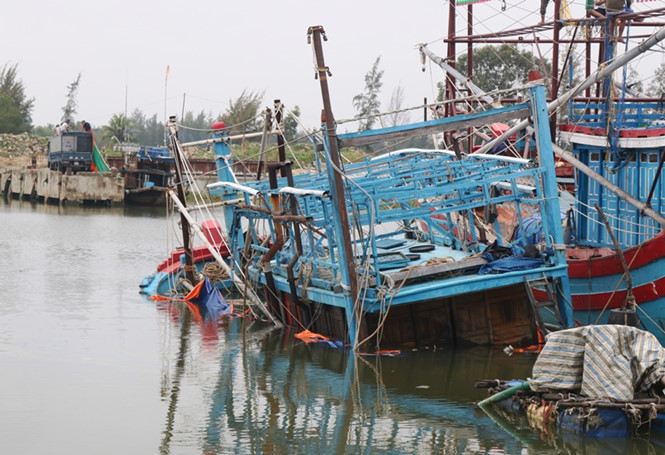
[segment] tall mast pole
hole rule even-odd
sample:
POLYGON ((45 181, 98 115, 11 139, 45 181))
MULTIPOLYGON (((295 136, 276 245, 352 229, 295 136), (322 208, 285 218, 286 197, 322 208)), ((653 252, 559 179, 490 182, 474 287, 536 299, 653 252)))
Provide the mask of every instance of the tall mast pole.
MULTIPOLYGON (((456 27, 456 19, 455 0, 449 0, 448 31, 447 58, 449 65, 455 68, 455 63, 456 51, 455 47, 456 27)), ((455 107, 454 100, 456 95, 455 92, 455 87, 454 83, 450 77, 446 77, 446 100, 450 102, 446 104, 445 112, 447 116, 455 116, 455 107)))
MULTIPOLYGON (((558 97, 559 77, 559 61, 560 17, 561 0, 555 0, 554 5, 553 46, 551 83, 550 100, 554 100, 558 97)), ((557 117, 556 112, 550 116, 550 132, 552 141, 555 141, 557 126, 557 117)))
MULTIPOLYGON (((467 44, 467 75, 470 79, 473 74, 473 43, 471 39, 467 44)), ((473 5, 469 4, 467 7, 467 36, 473 36, 473 5)), ((467 129, 467 146, 466 150, 470 153, 473 149, 473 136, 471 133, 472 129, 467 129)))
MULTIPOLYGON (((331 193, 333 205, 338 210, 333 210, 333 215, 338 218, 335 227, 335 234, 342 248, 338 248, 338 256, 341 273, 342 285, 346 300, 346 317, 350 342, 354 350, 358 348, 356 336, 358 325, 362 323, 362 306, 358 299, 358 289, 353 250, 350 235, 350 228, 346 204, 345 191, 341 173, 341 168, 335 122, 331 107, 327 78, 330 74, 329 70, 324 61, 322 46, 322 39, 327 40, 323 26, 313 26, 308 29, 308 40, 312 38, 316 60, 316 74, 320 82, 324 110, 323 114, 325 123, 329 154, 329 164, 327 168, 328 177, 331 182, 331 193)), ((364 338, 366 330, 361 327, 360 338, 364 338)))
MULTIPOLYGON (((171 147, 175 159, 176 181, 176 187, 178 198, 185 208, 186 200, 183 184, 183 180, 182 176, 184 165, 182 161, 182 151, 177 140, 177 133, 175 116, 171 116, 167 125, 167 130, 170 136, 171 147)), ((191 239, 188 219, 181 212, 181 224, 183 245, 185 254, 185 265, 184 269, 186 278, 192 285, 196 284, 194 273, 194 266, 191 248, 191 239)))
MULTIPOLYGON (((278 159, 280 163, 284 163, 286 160, 286 152, 285 145, 284 128, 283 105, 279 99, 275 99, 274 102, 275 120, 278 132, 280 133, 277 136, 278 155, 278 159)), ((286 167, 280 167, 280 173, 281 177, 287 177, 287 171, 286 167)))

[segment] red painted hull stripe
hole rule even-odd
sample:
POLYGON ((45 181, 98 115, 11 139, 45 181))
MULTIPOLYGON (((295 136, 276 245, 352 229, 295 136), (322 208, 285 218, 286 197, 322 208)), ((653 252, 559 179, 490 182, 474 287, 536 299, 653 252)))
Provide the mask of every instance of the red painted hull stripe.
MULTIPOLYGON (((623 274, 623 267, 618 257, 614 255, 588 259, 577 259, 567 258, 568 263, 569 275, 571 279, 587 279, 594 276, 603 276, 615 274, 623 274)), ((641 245, 624 250, 624 256, 631 270, 644 266, 654 261, 665 257, 665 231, 662 231, 651 239, 646 241, 641 245)))

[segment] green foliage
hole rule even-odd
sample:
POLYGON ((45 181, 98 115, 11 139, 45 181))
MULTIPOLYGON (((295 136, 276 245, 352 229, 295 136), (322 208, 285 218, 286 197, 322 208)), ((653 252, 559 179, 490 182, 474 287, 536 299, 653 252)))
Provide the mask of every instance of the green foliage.
POLYGON ((6 93, 0 93, 0 132, 14 134, 19 134, 25 132, 24 121, 19 108, 14 104, 12 99, 6 93))
POLYGON ((114 149, 122 143, 131 142, 135 142, 135 139, 130 132, 132 128, 132 123, 124 114, 114 114, 110 120, 108 125, 103 126, 101 139, 112 149, 114 149))
POLYGON ((354 96, 353 101, 353 105, 357 112, 355 118, 359 119, 359 131, 363 131, 371 129, 377 119, 373 116, 380 114, 380 106, 379 95, 382 85, 381 81, 384 71, 379 69, 380 55, 375 61, 371 69, 365 76, 365 92, 354 96))
POLYGON ((437 95, 436 100, 437 102, 441 102, 445 100, 445 83, 441 81, 440 81, 436 83, 437 91, 437 95))
MULTIPOLYGON (((524 84, 528 81, 528 74, 531 69, 542 70, 538 60, 530 51, 520 51, 516 45, 504 44, 500 46, 483 46, 473 52, 473 82, 482 89, 488 92, 507 89, 524 84)), ((463 73, 466 73, 468 58, 467 54, 463 54, 457 61, 457 69, 463 73)), ((549 73, 550 69, 549 62, 545 61, 545 66, 549 73)))
POLYGON ((18 64, 12 66, 4 65, 0 71, 0 95, 2 98, 2 108, 0 108, 0 133, 8 133, 13 132, 20 133, 30 131, 32 121, 31 114, 34 103, 34 98, 26 98, 23 82, 18 79, 17 74, 17 68, 18 64))
MULTIPOLYGON (((316 161, 315 154, 312 144, 291 144, 286 151, 286 158, 293 163, 293 168, 295 172, 300 168, 314 168, 316 161)), ((234 161, 247 160, 257 160, 260 153, 260 143, 254 142, 246 142, 244 146, 240 146, 240 142, 232 142, 230 145, 234 161)), ((367 154, 356 148, 348 148, 341 151, 344 162, 357 162, 366 158, 367 154)), ((270 142, 267 152, 266 160, 271 161, 278 161, 278 151, 275 142, 270 142)), ((320 156, 320 162, 324 161, 323 156, 320 156)))
MULTIPOLYGON (((307 144, 293 144, 286 149, 286 158, 293 163, 294 170, 298 168, 298 162, 303 166, 309 166, 314 160, 314 151, 311 145, 307 144)), ((260 153, 260 143, 256 142, 247 142, 242 147, 239 142, 232 142, 231 147, 234 160, 248 160, 253 161, 258 160, 260 153)), ((267 149, 266 160, 271 161, 277 161, 279 157, 277 145, 274 141, 269 144, 267 149)))
POLYGON ((46 124, 48 125, 40 126, 35 126, 32 130, 32 134, 38 137, 49 137, 53 136, 55 127, 55 125, 51 124, 46 124))
POLYGON ((165 138, 165 134, 164 123, 157 121, 157 114, 154 114, 151 118, 147 118, 143 112, 136 108, 129 118, 130 135, 141 145, 154 146, 159 146, 164 144, 165 138))
POLYGON ((644 85, 643 80, 640 74, 632 65, 628 65, 627 70, 626 83, 627 87, 638 93, 643 93, 645 88, 644 85))
POLYGON ((234 100, 229 100, 229 105, 225 112, 217 119, 225 122, 227 126, 227 131, 232 135, 260 131, 263 127, 262 121, 259 117, 259 112, 265 92, 259 92, 243 90, 240 96, 234 100))
POLYGON ((207 115, 202 111, 196 116, 191 112, 187 112, 184 117, 179 123, 181 126, 179 129, 179 140, 184 143, 198 141, 211 138, 209 132, 214 121, 211 115, 207 115))
POLYGON ((81 73, 79 73, 76 79, 72 83, 67 86, 67 101, 65 105, 62 109, 63 114, 61 120, 62 121, 72 119, 77 112, 77 99, 76 99, 80 82, 81 77, 81 73))

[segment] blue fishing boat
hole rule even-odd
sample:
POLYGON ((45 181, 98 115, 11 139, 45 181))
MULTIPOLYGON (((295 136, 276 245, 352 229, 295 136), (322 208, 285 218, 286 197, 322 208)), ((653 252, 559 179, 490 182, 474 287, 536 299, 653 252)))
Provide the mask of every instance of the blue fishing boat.
MULTIPOLYGON (((662 28, 665 8, 634 2, 633 10, 612 10, 605 16, 571 17, 560 0, 551 2, 555 20, 525 27, 522 23, 494 33, 479 33, 474 30, 473 14, 480 14, 479 8, 491 8, 491 2, 477 6, 475 11, 468 5, 467 35, 456 33, 456 23, 462 16, 452 13, 448 36, 448 62, 454 61, 458 43, 472 51, 477 45, 514 44, 540 46, 545 43, 552 48, 552 66, 545 78, 549 83, 548 110, 552 113, 553 151, 562 162, 573 166, 572 192, 575 199, 567 203, 562 220, 571 234, 567 241, 566 253, 571 289, 571 302, 575 318, 581 325, 613 322, 637 324, 651 332, 665 344, 665 241, 663 209, 665 188, 661 174, 664 156, 665 134, 662 100, 638 94, 627 80, 629 63, 661 42, 665 34, 662 28), (583 80, 564 93, 563 81, 566 76, 570 82, 580 75, 583 80)), ((514 125, 497 138, 478 148, 481 153, 510 139, 521 126, 514 125)), ((469 68, 456 68, 459 77, 467 78, 474 72, 469 68)), ((546 292, 533 288, 535 298, 547 300, 546 292)), ((461 3, 450 0, 451 12, 461 3)), ((525 137, 519 134, 516 143, 525 137)))
MULTIPOLYGON (((226 259, 235 281, 256 289, 269 314, 279 323, 307 329, 347 344, 356 349, 398 348, 463 344, 530 345, 538 343, 541 309, 556 315, 559 329, 573 324, 568 305, 568 282, 552 153, 542 153, 537 161, 492 155, 461 156, 453 151, 416 149, 396 150, 343 166, 339 160, 339 145, 356 147, 397 138, 451 131, 467 125, 485 125, 513 118, 534 118, 536 141, 547 151, 549 134, 543 85, 528 87, 528 101, 505 108, 365 132, 338 134, 329 101, 326 71, 319 71, 326 120, 324 131, 325 168, 309 174, 292 174, 288 160, 267 168, 268 179, 239 184, 233 175, 230 151, 223 129, 216 129, 215 153, 218 166, 218 182, 207 187, 222 200, 229 255, 226 259), (509 207, 518 214, 540 212, 547 234, 542 250, 520 248, 506 240, 515 235, 522 240, 527 233, 518 216, 516 229, 511 223, 502 223, 495 210, 498 206, 509 207), (551 302, 537 306, 529 297, 529 284, 536 281, 551 292, 551 302)), ((309 30, 321 68, 325 68, 320 44, 323 28, 313 27, 309 30)))
POLYGON ((173 185, 175 174, 175 161, 170 151, 166 148, 161 147, 139 146, 123 152, 124 161, 122 170, 125 186, 125 195, 124 202, 129 205, 154 206, 163 206, 166 202, 166 194, 167 188, 173 185))

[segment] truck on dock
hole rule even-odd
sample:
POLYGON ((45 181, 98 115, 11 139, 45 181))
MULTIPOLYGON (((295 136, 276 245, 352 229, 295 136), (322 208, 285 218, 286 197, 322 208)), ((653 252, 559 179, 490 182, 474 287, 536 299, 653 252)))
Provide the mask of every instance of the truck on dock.
POLYGON ((76 173, 82 171, 90 171, 93 163, 93 135, 87 132, 63 132, 62 134, 52 137, 49 142, 48 155, 48 165, 49 169, 66 173, 76 173))

